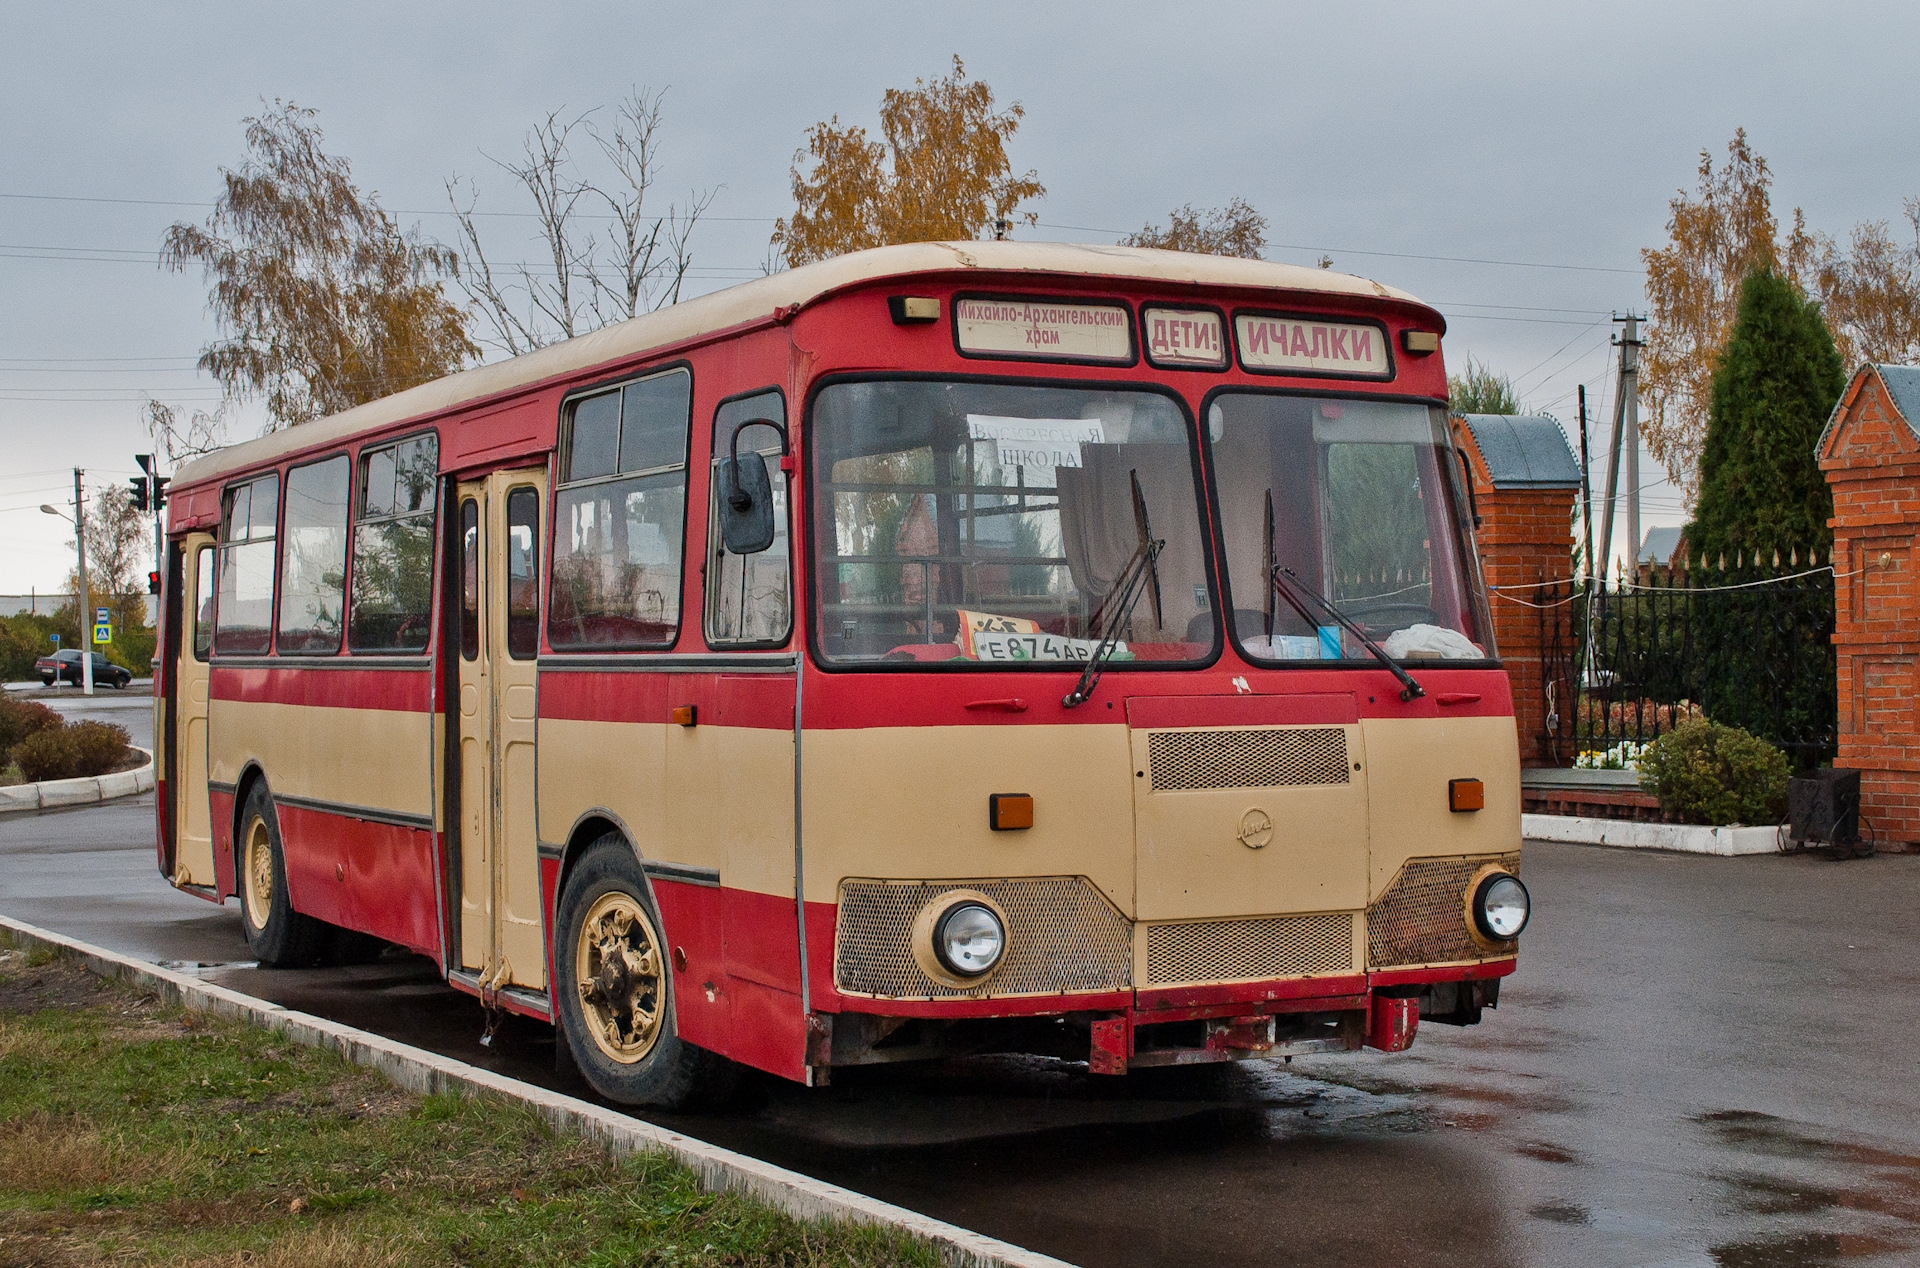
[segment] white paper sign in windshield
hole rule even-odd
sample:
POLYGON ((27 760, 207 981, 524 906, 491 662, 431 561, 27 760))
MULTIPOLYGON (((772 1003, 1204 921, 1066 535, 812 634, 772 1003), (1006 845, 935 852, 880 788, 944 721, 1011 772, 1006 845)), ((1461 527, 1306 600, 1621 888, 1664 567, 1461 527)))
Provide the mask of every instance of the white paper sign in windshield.
POLYGON ((1132 342, 1127 310, 1121 306, 1080 304, 1033 300, 960 299, 953 305, 958 345, 962 352, 999 356, 1104 361, 1124 363, 1132 360, 1132 342))
POLYGON ((1147 307, 1142 310, 1143 341, 1148 359, 1157 366, 1210 368, 1225 368, 1227 357, 1221 316, 1214 312, 1147 307))
POLYGON ((1392 368, 1383 330, 1376 326, 1317 321, 1310 319, 1246 314, 1236 315, 1236 328, 1242 365, 1249 370, 1327 374, 1355 377, 1392 378, 1392 368))
POLYGON ((1100 420, 1035 419, 968 414, 967 419, 971 440, 993 442, 996 463, 1007 471, 1017 467, 1049 469, 1059 467, 1079 468, 1083 466, 1081 445, 1105 443, 1104 429, 1100 420))

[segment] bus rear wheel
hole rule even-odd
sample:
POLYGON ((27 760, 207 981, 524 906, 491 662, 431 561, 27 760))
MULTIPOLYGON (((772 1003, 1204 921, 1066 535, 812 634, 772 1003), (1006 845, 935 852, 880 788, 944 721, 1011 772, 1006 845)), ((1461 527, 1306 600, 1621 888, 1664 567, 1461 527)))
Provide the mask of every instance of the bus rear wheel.
POLYGON ((327 925, 292 909, 286 878, 286 867, 272 798, 264 783, 255 782, 244 804, 236 853, 236 875, 246 939, 259 965, 270 968, 305 967, 316 962, 324 946, 327 925))
POLYGON ((734 1085, 738 1067, 726 1059, 679 1039, 675 1029, 671 970, 659 920, 641 868, 630 847, 618 833, 607 833, 591 847, 569 876, 560 901, 554 950, 557 973, 555 988, 564 1038, 582 1075, 600 1095, 619 1103, 681 1108, 723 1100, 734 1085))

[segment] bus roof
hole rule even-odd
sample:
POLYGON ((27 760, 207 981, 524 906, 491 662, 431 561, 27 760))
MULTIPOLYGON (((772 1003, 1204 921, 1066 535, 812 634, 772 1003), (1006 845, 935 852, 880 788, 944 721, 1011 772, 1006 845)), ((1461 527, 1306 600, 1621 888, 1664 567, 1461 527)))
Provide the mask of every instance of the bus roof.
POLYGON ((1067 275, 1211 287, 1267 289, 1420 302, 1409 293, 1349 274, 1282 263, 1119 246, 993 241, 961 241, 897 245, 856 252, 757 279, 675 304, 524 355, 462 371, 333 415, 220 449, 186 464, 174 482, 183 488, 405 420, 428 417, 456 407, 775 316, 855 286, 888 278, 970 271, 1067 275))

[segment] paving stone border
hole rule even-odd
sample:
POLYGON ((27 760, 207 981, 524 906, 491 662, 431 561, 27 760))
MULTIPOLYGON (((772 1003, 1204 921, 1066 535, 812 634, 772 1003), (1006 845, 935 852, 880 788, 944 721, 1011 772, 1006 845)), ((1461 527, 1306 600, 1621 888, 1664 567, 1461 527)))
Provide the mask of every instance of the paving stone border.
POLYGON ((40 810, 90 804, 151 791, 157 786, 154 756, 150 750, 129 746, 146 755, 145 764, 135 769, 93 777, 44 781, 0 788, 0 813, 40 810))
POLYGON ((1522 834, 1525 839, 1629 848, 1653 849, 1725 856, 1779 853, 1779 828, 1772 826, 1749 827, 1735 826, 1728 827, 1634 822, 1636 821, 1529 813, 1522 816, 1522 834))
POLYGON ((801 1220, 840 1220, 895 1228, 932 1243, 955 1268, 1073 1268, 1070 1264, 691 1137, 573 1097, 549 1091, 447 1057, 256 998, 185 974, 148 964, 5 916, 0 922, 19 945, 45 947, 106 977, 153 990, 166 1002, 218 1016, 243 1020, 280 1032, 293 1041, 333 1051, 362 1066, 376 1069, 397 1085, 420 1094, 490 1092, 528 1104, 556 1129, 578 1133, 616 1152, 661 1151, 692 1170, 706 1190, 743 1192, 801 1220))

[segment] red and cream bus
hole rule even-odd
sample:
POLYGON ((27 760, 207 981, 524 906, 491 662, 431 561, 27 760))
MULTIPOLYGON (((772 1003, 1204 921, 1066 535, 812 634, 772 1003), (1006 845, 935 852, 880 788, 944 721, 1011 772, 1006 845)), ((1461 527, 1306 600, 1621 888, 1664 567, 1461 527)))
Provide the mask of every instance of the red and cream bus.
POLYGON ((1440 314, 1400 291, 1328 270, 1120 248, 967 242, 876 249, 771 276, 214 453, 173 482, 160 693, 159 866, 176 887, 218 903, 234 895, 262 965, 312 964, 351 940, 382 939, 435 959, 451 984, 493 1007, 553 1022, 592 1086, 618 1102, 680 1104, 715 1094, 741 1065, 820 1084, 834 1067, 1006 1050, 1088 1061, 1093 1072, 1410 1044, 1419 1020, 1473 1023, 1512 968, 1529 901, 1519 879, 1519 767, 1509 685, 1492 643, 1461 471, 1447 434, 1440 314))

